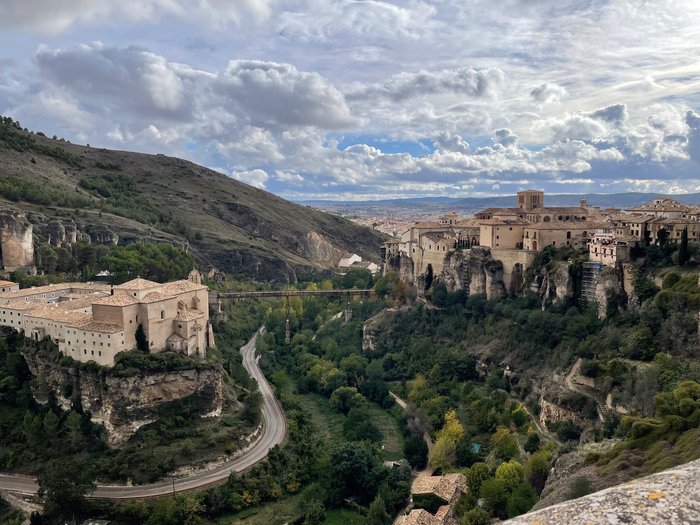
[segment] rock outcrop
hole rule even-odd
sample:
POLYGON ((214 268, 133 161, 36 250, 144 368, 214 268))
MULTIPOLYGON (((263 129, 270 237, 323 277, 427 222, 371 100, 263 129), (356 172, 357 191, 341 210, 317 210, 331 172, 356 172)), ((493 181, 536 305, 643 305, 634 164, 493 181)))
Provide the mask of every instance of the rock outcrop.
POLYGON ((94 423, 103 425, 106 432, 105 442, 111 447, 117 447, 124 444, 141 427, 156 420, 161 410, 176 401, 187 400, 195 403, 202 415, 220 414, 223 403, 223 371, 220 367, 196 368, 167 372, 136 372, 132 375, 122 376, 103 368, 80 366, 76 364, 62 365, 54 352, 48 352, 44 349, 37 349, 35 344, 28 344, 22 352, 32 374, 55 395, 60 405, 66 410, 78 401, 94 423))
POLYGON ((561 261, 554 261, 536 272, 530 284, 530 290, 538 294, 543 310, 550 304, 558 305, 575 298, 575 290, 571 264, 561 261))
POLYGON ((453 292, 459 290, 464 290, 470 295, 485 295, 490 300, 506 296, 506 289, 503 276, 503 262, 493 259, 489 248, 483 247, 474 247, 470 249, 453 252, 446 257, 445 264, 441 273, 436 280, 444 283, 448 291, 453 292))
POLYGON ((25 213, 15 212, 8 210, 2 210, 0 213, 0 244, 2 264, 6 270, 13 270, 17 268, 24 268, 33 266, 34 262, 33 231, 33 226, 27 219, 25 213))

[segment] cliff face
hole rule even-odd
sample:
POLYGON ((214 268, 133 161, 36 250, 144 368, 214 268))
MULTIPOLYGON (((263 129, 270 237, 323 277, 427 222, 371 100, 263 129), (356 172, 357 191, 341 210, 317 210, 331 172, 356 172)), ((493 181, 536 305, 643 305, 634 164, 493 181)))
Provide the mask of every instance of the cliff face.
POLYGON ((566 301, 574 299, 575 290, 571 264, 561 261, 555 261, 535 272, 535 273, 529 288, 539 296, 543 309, 552 304, 560 304, 566 301))
POLYGON ((489 249, 485 247, 474 247, 470 249, 454 252, 447 256, 443 269, 437 280, 444 283, 449 291, 465 290, 469 295, 486 295, 489 300, 501 298, 506 295, 506 289, 503 278, 503 265, 501 261, 494 260, 489 249))
POLYGON ((33 233, 33 226, 27 219, 25 214, 3 209, 0 213, 0 243, 2 263, 4 268, 9 269, 32 266, 34 262, 33 233))
POLYGON ((79 400, 84 410, 89 413, 94 423, 103 425, 106 431, 106 442, 111 448, 123 445, 139 428, 156 420, 160 411, 173 402, 189 399, 201 407, 202 416, 217 415, 221 412, 223 401, 223 370, 219 367, 200 370, 192 369, 173 372, 142 373, 126 377, 119 377, 108 371, 86 368, 75 365, 63 366, 44 351, 37 351, 31 344, 22 352, 33 375, 53 392, 64 409, 70 408, 72 401, 64 396, 69 392, 72 400, 79 400))

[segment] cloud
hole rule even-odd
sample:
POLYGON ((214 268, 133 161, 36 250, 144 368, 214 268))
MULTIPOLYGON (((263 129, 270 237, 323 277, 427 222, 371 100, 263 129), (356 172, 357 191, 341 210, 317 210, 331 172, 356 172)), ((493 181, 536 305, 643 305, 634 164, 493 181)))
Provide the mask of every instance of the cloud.
POLYGON ((240 171, 232 171, 231 176, 237 180, 261 189, 265 189, 266 183, 269 179, 269 175, 263 169, 252 169, 254 170, 240 171))
POLYGON ((40 47, 35 56, 35 61, 42 75, 52 84, 69 91, 84 101, 86 106, 96 103, 118 116, 125 110, 135 115, 165 118, 176 120, 189 120, 192 116, 193 106, 192 93, 197 78, 206 75, 183 66, 167 62, 165 58, 142 48, 132 47, 124 48, 108 47, 98 42, 67 50, 40 47))
POLYGON ((587 114, 588 117, 612 124, 618 125, 624 123, 628 118, 626 104, 615 104, 594 111, 587 114))
POLYGON ((216 79, 215 90, 232 104, 247 114, 252 124, 259 125, 316 126, 325 129, 344 129, 358 124, 359 120, 353 117, 343 94, 317 73, 300 72, 293 65, 271 62, 234 60, 230 62, 225 72, 216 79))
POLYGON ((555 103, 566 97, 568 94, 566 89, 554 83, 548 82, 539 85, 530 91, 530 96, 538 102, 549 104, 555 103))
POLYGON ((447 131, 443 131, 434 139, 433 143, 436 148, 441 151, 455 152, 463 154, 468 154, 470 151, 470 145, 459 135, 454 135, 447 131))
POLYGON ((269 15, 271 0, 236 0, 235 2, 222 0, 197 0, 196 5, 185 0, 60 0, 4 0, 0 5, 0 27, 14 30, 22 28, 44 33, 55 34, 63 32, 77 24, 86 25, 110 25, 116 22, 154 22, 166 17, 174 17, 189 22, 193 21, 222 29, 231 23, 238 23, 246 16, 260 21, 269 15))
POLYGON ((688 110, 685 115, 685 122, 689 129, 688 138, 688 151, 690 158, 696 162, 700 162, 700 116, 694 110, 688 110))
POLYGON ((503 128, 495 130, 494 135, 494 142, 502 145, 506 147, 513 146, 518 142, 518 136, 513 133, 510 129, 503 128))
POLYGON ((394 102, 398 102, 417 97, 447 93, 478 98, 491 98, 496 96, 498 89, 504 78, 503 72, 499 69, 487 69, 458 68, 436 71, 422 71, 415 73, 401 73, 393 76, 385 83, 367 87, 349 94, 348 98, 352 100, 377 99, 384 99, 394 102))

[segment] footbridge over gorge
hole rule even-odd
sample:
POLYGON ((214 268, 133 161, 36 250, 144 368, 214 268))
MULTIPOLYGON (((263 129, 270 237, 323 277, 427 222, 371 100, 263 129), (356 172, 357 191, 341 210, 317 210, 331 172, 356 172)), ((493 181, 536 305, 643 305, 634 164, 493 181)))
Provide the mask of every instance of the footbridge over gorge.
POLYGON ((210 305, 215 305, 219 312, 221 312, 221 303, 223 299, 236 300, 277 297, 285 299, 286 316, 285 323, 285 343, 290 345, 291 339, 290 312, 290 297, 296 297, 319 296, 338 296, 346 298, 345 318, 347 323, 352 317, 352 311, 350 305, 350 299, 353 297, 365 297, 373 294, 375 290, 371 289, 343 289, 321 290, 302 290, 296 289, 274 290, 250 291, 224 292, 210 291, 209 298, 210 305))

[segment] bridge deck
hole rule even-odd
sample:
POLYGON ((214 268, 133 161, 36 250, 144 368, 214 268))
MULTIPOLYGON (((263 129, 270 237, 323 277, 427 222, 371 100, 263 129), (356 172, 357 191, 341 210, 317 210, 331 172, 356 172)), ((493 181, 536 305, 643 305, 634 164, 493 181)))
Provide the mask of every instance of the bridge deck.
POLYGON ((226 292, 220 292, 212 291, 211 293, 214 297, 222 299, 235 299, 264 297, 281 297, 304 296, 331 296, 335 295, 342 296, 368 296, 375 292, 373 289, 335 289, 333 290, 276 290, 254 291, 226 292))

